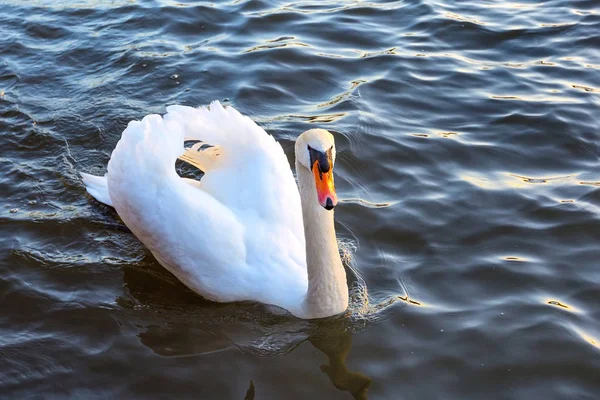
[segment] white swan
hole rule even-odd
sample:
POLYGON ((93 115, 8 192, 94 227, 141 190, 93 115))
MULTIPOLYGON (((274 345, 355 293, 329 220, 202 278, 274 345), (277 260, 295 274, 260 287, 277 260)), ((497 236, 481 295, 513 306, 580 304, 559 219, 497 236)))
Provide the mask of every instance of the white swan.
POLYGON ((114 207, 127 226, 151 251, 159 262, 187 286, 207 299, 220 302, 249 300, 282 307, 301 319, 322 318, 344 312, 348 305, 348 287, 335 236, 333 207, 337 204, 332 172, 335 160, 334 137, 326 130, 312 129, 299 136, 295 144, 297 187, 286 156, 278 142, 250 119, 242 115, 232 107, 224 107, 216 101, 208 107, 169 106, 165 116, 152 115, 130 122, 113 152, 104 177, 82 174, 87 191, 98 200, 114 207), (200 167, 206 174, 199 181, 179 177, 174 168, 177 157, 200 167), (184 139, 201 140, 215 146, 203 151, 198 146, 184 150, 184 139))

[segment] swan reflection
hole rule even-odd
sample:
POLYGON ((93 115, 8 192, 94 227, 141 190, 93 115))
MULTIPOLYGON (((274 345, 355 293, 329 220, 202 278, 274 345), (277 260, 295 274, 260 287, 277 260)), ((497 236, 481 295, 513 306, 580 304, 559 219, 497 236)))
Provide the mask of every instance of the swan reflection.
MULTIPOLYGON (((126 267, 123 271, 127 295, 117 299, 117 303, 127 306, 135 315, 133 319, 140 320, 142 329, 138 334, 140 342, 156 354, 165 357, 184 357, 204 355, 238 349, 247 354, 252 354, 267 358, 291 353, 299 346, 307 342, 325 355, 327 361, 321 365, 316 365, 336 388, 349 393, 353 399, 367 399, 367 392, 373 380, 359 371, 351 371, 346 364, 352 345, 352 325, 349 318, 338 318, 316 321, 299 320, 288 316, 275 316, 261 305, 241 303, 224 305, 207 302, 167 275, 156 276, 163 271, 149 258, 141 263, 151 262, 143 267, 126 267)), ((261 388, 254 380, 245 394, 246 399, 261 398, 261 388)), ((240 398, 244 398, 244 393, 240 393, 240 398)))
POLYGON ((354 371, 350 371, 346 365, 346 360, 351 349, 352 343, 352 335, 347 331, 337 335, 315 335, 309 339, 311 344, 327 356, 329 364, 319 366, 321 370, 326 373, 334 386, 340 390, 346 391, 350 393, 354 399, 367 399, 367 391, 373 379, 359 372, 354 371))
MULTIPOLYGON (((142 344, 149 348, 157 354, 168 357, 203 355, 224 351, 239 346, 221 332, 214 332, 190 327, 186 329, 182 326, 167 327, 152 325, 138 335, 142 344)), ((352 334, 347 331, 341 331, 319 329, 317 333, 309 337, 308 342, 327 357, 327 363, 320 365, 320 370, 327 375, 331 383, 339 390, 348 392, 355 399, 367 399, 367 392, 372 382, 371 378, 358 371, 351 371, 345 363, 352 347, 352 334)), ((255 391, 260 394, 260 388, 256 388, 252 380, 244 399, 253 400, 255 391)), ((287 343, 295 348, 297 343, 287 343)), ((281 355, 278 351, 272 356, 281 355)))

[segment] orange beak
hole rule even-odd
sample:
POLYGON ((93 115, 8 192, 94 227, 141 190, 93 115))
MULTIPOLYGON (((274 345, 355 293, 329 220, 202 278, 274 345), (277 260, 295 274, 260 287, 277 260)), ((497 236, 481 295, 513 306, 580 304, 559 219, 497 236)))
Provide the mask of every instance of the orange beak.
POLYGON ((338 201, 334 185, 333 176, 332 172, 333 168, 329 168, 328 172, 322 172, 319 166, 319 161, 315 160, 312 166, 312 171, 314 176, 319 204, 328 210, 332 210, 336 206, 338 201))

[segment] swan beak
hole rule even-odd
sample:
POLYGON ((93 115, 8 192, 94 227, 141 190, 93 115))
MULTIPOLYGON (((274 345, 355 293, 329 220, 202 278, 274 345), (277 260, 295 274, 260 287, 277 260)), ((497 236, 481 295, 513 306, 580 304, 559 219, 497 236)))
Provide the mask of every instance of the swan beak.
POLYGON ((331 162, 328 163, 327 170, 323 171, 324 168, 321 167, 317 158, 312 165, 312 171, 314 176, 319 204, 327 210, 332 210, 337 204, 337 197, 334 185, 333 176, 331 165, 331 162))

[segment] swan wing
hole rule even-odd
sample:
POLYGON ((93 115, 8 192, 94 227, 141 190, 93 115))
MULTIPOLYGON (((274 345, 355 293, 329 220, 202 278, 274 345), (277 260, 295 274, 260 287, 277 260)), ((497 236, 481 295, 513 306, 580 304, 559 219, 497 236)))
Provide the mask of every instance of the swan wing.
POLYGON ((186 138, 186 141, 193 140, 197 142, 189 148, 186 148, 183 154, 177 158, 188 163, 203 171, 208 171, 216 160, 220 153, 221 149, 217 146, 204 147, 206 143, 190 138, 186 138))
POLYGON ((128 227, 152 252, 160 262, 186 285, 207 298, 218 301, 253 300, 284 306, 298 303, 306 291, 307 283, 304 237, 299 193, 287 159, 280 145, 259 126, 230 107, 224 108, 218 102, 211 104, 210 108, 169 107, 166 116, 151 115, 129 124, 110 159, 106 181, 110 201, 128 227), (177 158, 187 155, 205 174, 200 182, 179 177, 173 167, 177 158), (216 148, 200 158, 187 152, 183 145, 186 137, 212 144, 216 148))
POLYGON ((231 210, 204 190, 189 184, 177 175, 174 166, 176 158, 183 153, 183 133, 179 125, 165 120, 157 115, 149 115, 142 120, 129 123, 114 151, 108 165, 107 184, 111 202, 127 226, 151 251, 162 264, 185 284, 209 299, 219 301, 245 300, 248 295, 245 280, 248 271, 246 246, 244 242, 245 228, 231 210))
MULTIPOLYGON (((304 252, 304 235, 299 192, 286 155, 278 142, 253 121, 230 106, 224 107, 217 101, 206 107, 171 106, 167 108, 168 113, 164 117, 165 121, 176 121, 181 127, 186 138, 200 140, 214 146, 212 161, 204 170, 205 174, 200 183, 201 188, 228 207, 238 213, 250 213, 273 226, 278 225, 287 227, 299 241, 304 252)), ((184 159, 192 152, 185 152, 184 159)))

